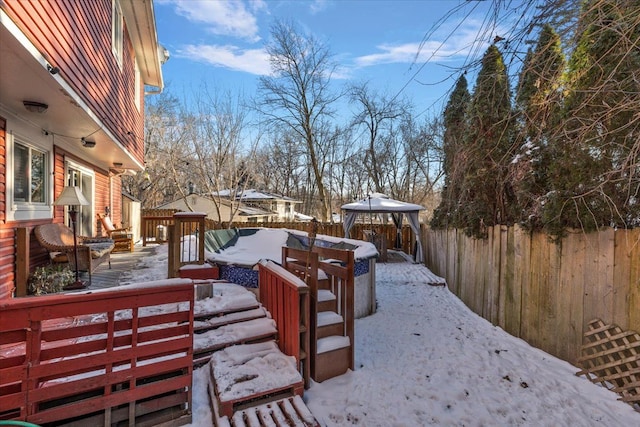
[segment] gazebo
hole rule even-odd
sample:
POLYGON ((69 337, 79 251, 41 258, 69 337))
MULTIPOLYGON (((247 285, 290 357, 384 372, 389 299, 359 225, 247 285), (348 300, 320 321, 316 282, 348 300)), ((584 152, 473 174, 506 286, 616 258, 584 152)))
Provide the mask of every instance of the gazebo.
POLYGON ((358 214, 367 213, 371 214, 380 213, 390 213, 397 230, 397 244, 401 243, 401 232, 404 215, 406 215, 409 224, 416 237, 417 246, 414 260, 423 260, 423 251, 420 238, 419 211, 427 209, 420 205, 408 203, 392 199, 385 195, 380 193, 374 193, 362 200, 344 205, 340 208, 345 212, 343 226, 346 238, 349 238, 349 232, 355 222, 356 218, 358 214))

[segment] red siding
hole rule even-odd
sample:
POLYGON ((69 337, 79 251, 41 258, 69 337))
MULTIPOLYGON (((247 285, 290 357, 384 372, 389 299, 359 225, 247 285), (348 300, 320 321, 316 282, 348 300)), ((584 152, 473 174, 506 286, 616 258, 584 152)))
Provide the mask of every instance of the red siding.
MULTIPOLYGON (((109 176, 106 174, 100 174, 96 173, 95 180, 95 189, 96 193, 95 204, 95 213, 104 213, 106 206, 110 206, 111 195, 109 185, 109 176)), ((95 228, 97 234, 101 234, 102 229, 100 221, 98 220, 97 217, 93 219, 96 223, 95 228)))
POLYGON ((2 117, 0 117, 0 224, 5 224, 6 220, 5 214, 6 202, 6 133, 6 120, 2 117))
POLYGON ((14 272, 11 266, 15 265, 14 229, 7 227, 5 214, 6 200, 6 180, 5 175, 6 153, 6 120, 0 116, 0 168, 2 168, 0 175, 0 248, 12 248, 8 251, 2 251, 0 254, 0 299, 12 297, 14 285, 14 272))
POLYGON ((134 73, 133 48, 125 29, 125 42, 121 70, 112 52, 111 43, 111 0, 96 0, 88 1, 66 0, 34 1, 6 0, 2 6, 25 34, 52 64, 58 67, 61 75, 96 113, 103 123, 136 158, 139 162, 144 163, 143 126, 143 113, 135 108, 134 87, 134 73), (131 131, 136 137, 126 134, 131 131))

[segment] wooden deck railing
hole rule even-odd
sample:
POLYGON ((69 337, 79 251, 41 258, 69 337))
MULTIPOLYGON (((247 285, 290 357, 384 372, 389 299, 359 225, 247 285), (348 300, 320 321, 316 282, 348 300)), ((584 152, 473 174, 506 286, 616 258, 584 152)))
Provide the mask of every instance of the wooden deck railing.
POLYGON ((310 353, 309 346, 309 310, 310 304, 309 297, 309 288, 303 281, 272 261, 260 261, 259 266, 259 272, 260 302, 269 312, 276 323, 278 332, 278 344, 281 351, 290 356, 294 356, 298 364, 298 368, 302 375, 305 383, 305 387, 309 387, 310 367, 308 358, 310 353))
POLYGON ((205 257, 205 244, 204 240, 205 226, 205 213, 187 212, 176 212, 173 216, 173 224, 169 226, 168 271, 168 277, 173 278, 179 276, 180 267, 189 264, 203 264, 206 262, 205 257))
POLYGON ((18 420, 38 424, 57 422, 72 419, 85 425, 110 425, 128 421, 129 425, 152 421, 156 424, 178 419, 188 424, 191 418, 194 289, 191 280, 177 280, 158 286, 149 285, 75 294, 62 294, 0 301, 0 420, 18 420))
POLYGON ((317 318, 318 312, 317 308, 319 283, 318 271, 322 270, 326 274, 330 290, 335 295, 338 302, 337 313, 343 317, 343 335, 349 338, 351 344, 348 359, 349 369, 355 369, 354 345, 355 282, 354 277, 354 252, 349 250, 342 250, 313 246, 311 251, 286 247, 282 248, 283 267, 306 283, 310 289, 309 356, 312 378, 316 369, 316 364, 318 332, 317 318))
POLYGON ((162 234, 158 228, 159 226, 167 228, 163 231, 168 231, 168 227, 174 223, 173 214, 180 211, 175 209, 144 209, 141 213, 141 235, 143 246, 146 246, 148 241, 151 240, 157 243, 164 243, 165 241, 161 235, 162 234))

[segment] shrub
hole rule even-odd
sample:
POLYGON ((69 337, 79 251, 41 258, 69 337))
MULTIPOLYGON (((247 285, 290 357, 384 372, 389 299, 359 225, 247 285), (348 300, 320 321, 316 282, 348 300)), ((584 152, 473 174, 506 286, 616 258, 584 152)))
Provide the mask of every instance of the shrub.
POLYGON ((67 266, 57 265, 48 265, 50 266, 37 267, 31 275, 29 279, 29 293, 33 295, 40 295, 59 292, 63 290, 65 286, 72 284, 75 280, 74 272, 70 270, 67 266))

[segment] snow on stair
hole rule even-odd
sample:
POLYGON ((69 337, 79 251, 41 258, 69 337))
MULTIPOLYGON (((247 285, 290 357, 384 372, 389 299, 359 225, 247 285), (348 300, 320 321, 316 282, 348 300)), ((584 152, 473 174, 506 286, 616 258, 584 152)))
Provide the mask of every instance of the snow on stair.
POLYGON ((206 329, 218 328, 225 325, 269 316, 267 312, 263 307, 253 309, 230 313, 223 315, 219 315, 211 317, 205 316, 194 320, 194 330, 196 331, 206 329))
POLYGON ((343 336, 331 336, 319 339, 318 338, 316 353, 320 354, 350 346, 350 341, 349 337, 343 336))
POLYGON ((237 343, 242 343, 265 338, 277 334, 276 324, 274 320, 269 318, 259 318, 238 323, 229 324, 198 334, 194 334, 194 353, 199 353, 203 351, 219 349, 237 343))
POLYGON ((260 305, 257 300, 255 294, 240 285, 227 282, 215 282, 211 284, 213 292, 212 296, 201 300, 197 300, 194 306, 194 317, 213 316, 215 315, 256 308, 260 305))
POLYGON ((343 317, 335 312, 329 311, 325 311, 317 313, 317 326, 320 327, 344 322, 343 321, 343 317))
POLYGON ((336 296, 329 290, 323 289, 319 289, 317 293, 317 298, 318 302, 322 302, 331 301, 336 299, 336 296))
POLYGON ((247 409, 236 411, 230 421, 226 417, 219 423, 219 427, 251 427, 255 426, 259 427, 284 426, 309 427, 319 426, 317 422, 305 404, 301 397, 296 395, 296 396, 271 402, 247 409))
POLYGON ((290 396, 303 394, 304 389, 302 377, 296 368, 295 358, 282 353, 274 341, 260 343, 237 345, 218 351, 213 354, 209 363, 211 374, 211 389, 217 400, 220 416, 231 416, 235 405, 241 404, 281 393, 285 393, 290 396))

